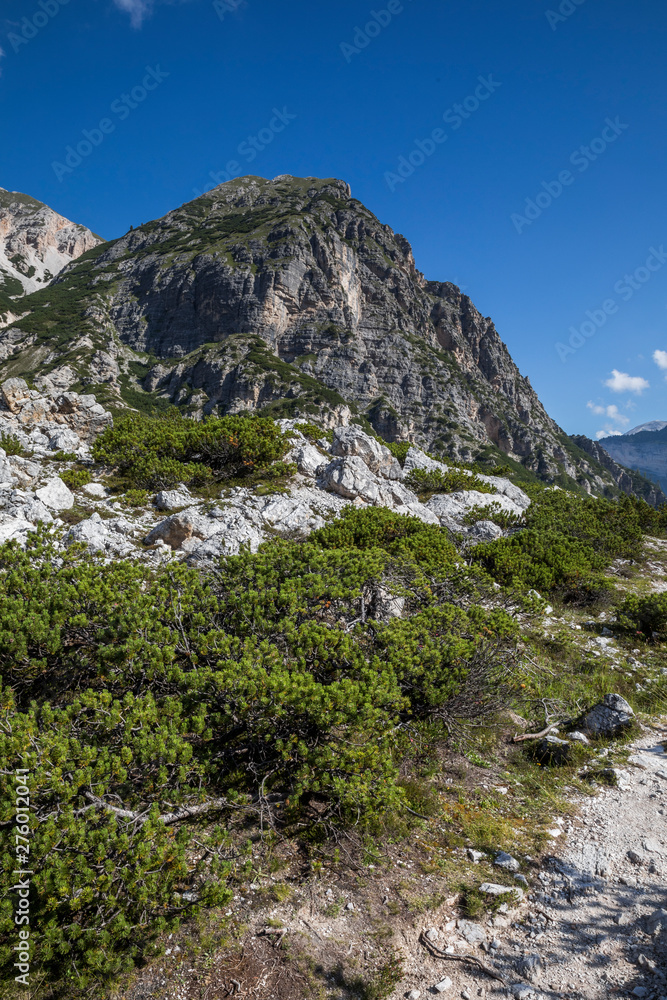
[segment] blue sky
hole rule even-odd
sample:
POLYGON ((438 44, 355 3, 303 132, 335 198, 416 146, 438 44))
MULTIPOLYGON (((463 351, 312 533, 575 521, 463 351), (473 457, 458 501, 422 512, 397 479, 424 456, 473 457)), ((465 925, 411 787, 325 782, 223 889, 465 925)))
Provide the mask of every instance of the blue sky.
POLYGON ((230 172, 342 177, 375 215, 411 240, 418 266, 429 278, 455 281, 489 317, 554 418, 571 434, 623 430, 650 419, 667 419, 667 120, 667 7, 658 0, 403 0, 308 2, 304 0, 173 0, 4 0, 0 24, 0 101, 3 141, 0 151, 0 186, 29 193, 109 239, 172 209, 230 172), (83 143, 84 156, 67 158, 67 148, 83 143))

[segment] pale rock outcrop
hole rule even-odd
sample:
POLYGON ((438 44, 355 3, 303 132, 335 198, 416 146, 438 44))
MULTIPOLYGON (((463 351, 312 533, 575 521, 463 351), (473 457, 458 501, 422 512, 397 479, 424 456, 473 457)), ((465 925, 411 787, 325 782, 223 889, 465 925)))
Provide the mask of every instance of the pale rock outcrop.
POLYGON ((377 478, 369 469, 360 457, 355 456, 335 459, 322 471, 321 482, 324 488, 330 490, 347 499, 354 499, 358 497, 368 503, 375 504, 381 500, 380 485, 377 478))
POLYGON ((137 533, 137 528, 124 518, 104 519, 96 512, 89 518, 82 521, 70 528, 65 537, 65 544, 70 545, 76 543, 84 543, 90 552, 100 554, 108 558, 121 558, 136 555, 138 550, 131 540, 137 533))
POLYGON ((0 432, 16 437, 23 447, 40 456, 49 452, 71 451, 84 458, 88 453, 89 446, 101 432, 112 424, 112 415, 98 403, 93 395, 83 395, 73 392, 65 392, 55 395, 43 394, 36 390, 31 390, 23 379, 13 378, 0 384, 0 432))
POLYGON ((3 521, 8 518, 18 518, 30 522, 34 527, 40 522, 48 524, 54 520, 48 506, 35 494, 18 489, 14 489, 8 492, 0 491, 0 506, 1 512, 0 516, 3 521))
POLYGON ((400 464, 387 447, 383 445, 354 425, 335 428, 333 433, 332 454, 339 457, 359 457, 373 473, 394 480, 400 480, 403 476, 400 464))
MULTIPOLYGON (((518 506, 513 500, 503 494, 492 495, 473 490, 447 494, 436 494, 427 501, 426 507, 436 515, 441 525, 453 531, 468 533, 480 523, 487 525, 492 522, 488 518, 482 516, 475 526, 467 526, 464 522, 465 518, 474 507, 488 507, 493 504, 500 508, 505 512, 519 517, 523 515, 523 508, 518 506)), ((488 527, 479 529, 476 533, 479 537, 482 533, 497 538, 503 531, 499 528, 497 533, 488 527)))
POLYGON ((291 461, 295 462, 300 473, 307 476, 315 477, 321 472, 330 460, 328 456, 323 455, 319 449, 306 441, 305 443, 295 448, 285 457, 285 461, 291 461))
POLYGON ((182 484, 177 489, 160 491, 156 496, 154 503, 157 509, 164 511, 177 510, 186 507, 193 503, 193 498, 187 487, 182 484))
POLYGON ((107 490, 101 483, 91 482, 83 486, 83 491, 91 497, 101 499, 107 497, 107 490))
POLYGON ((45 486, 37 490, 35 495, 44 505, 52 510, 60 511, 70 509, 74 504, 74 495, 59 477, 55 477, 48 482, 45 486))

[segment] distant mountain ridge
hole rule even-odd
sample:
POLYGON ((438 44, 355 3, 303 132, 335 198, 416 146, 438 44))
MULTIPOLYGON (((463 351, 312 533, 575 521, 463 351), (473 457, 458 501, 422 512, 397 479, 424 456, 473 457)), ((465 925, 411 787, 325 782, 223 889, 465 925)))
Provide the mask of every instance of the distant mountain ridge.
POLYGON ((652 421, 635 428, 625 434, 600 439, 599 443, 614 461, 638 472, 650 480, 659 484, 663 491, 667 491, 667 421, 652 421))
POLYGON ((49 283, 65 266, 85 252, 101 243, 101 239, 84 226, 70 221, 39 201, 27 195, 0 188, 0 314, 7 312, 11 303, 49 283))
POLYGON ((637 489, 656 503, 663 494, 613 464, 604 451, 582 447, 549 417, 527 378, 520 373, 493 325, 453 283, 427 280, 416 268, 410 244, 356 200, 343 180, 282 176, 270 181, 255 176, 235 179, 112 242, 93 246, 45 287, 21 301, 22 317, 0 330, 0 380, 16 375, 33 379, 39 387, 92 392, 107 406, 148 407, 172 402, 191 415, 260 411, 274 416, 317 415, 324 421, 356 420, 388 441, 404 440, 459 460, 511 465, 547 481, 599 493, 637 489))
POLYGON ((635 435, 642 432, 650 432, 659 431, 667 427, 667 421, 656 420, 638 426, 619 436, 626 436, 635 435))

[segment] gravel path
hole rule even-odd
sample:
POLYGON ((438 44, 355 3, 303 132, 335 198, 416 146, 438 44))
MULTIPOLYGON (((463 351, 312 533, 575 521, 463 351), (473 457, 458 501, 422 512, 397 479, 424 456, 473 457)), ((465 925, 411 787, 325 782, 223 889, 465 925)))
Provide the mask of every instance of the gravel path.
MULTIPOLYGON (((619 786, 603 790, 595 799, 581 801, 581 816, 571 827, 561 847, 537 875, 544 889, 532 893, 527 905, 512 914, 514 922, 506 928, 498 926, 499 942, 495 964, 512 984, 510 992, 521 999, 563 997, 579 1000, 632 996, 667 1000, 667 756, 660 741, 667 739, 667 730, 648 730, 635 744, 627 766, 619 770, 619 786)), ((505 991, 486 987, 489 995, 500 996, 505 991)))

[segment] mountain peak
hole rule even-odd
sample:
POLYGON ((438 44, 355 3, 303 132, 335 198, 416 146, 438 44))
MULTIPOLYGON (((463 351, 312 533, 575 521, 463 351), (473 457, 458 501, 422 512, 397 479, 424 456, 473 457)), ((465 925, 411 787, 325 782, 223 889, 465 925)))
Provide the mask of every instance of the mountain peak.
POLYGON ((67 264, 103 241, 88 229, 65 218, 46 205, 28 195, 0 188, 0 313, 7 312, 8 301, 35 291, 55 277, 67 264))
POLYGON ((614 473, 575 445, 549 417, 527 379, 521 375, 492 322, 450 281, 427 281, 416 267, 410 243, 353 197, 345 180, 281 175, 271 180, 256 176, 235 178, 106 245, 88 241, 90 249, 60 273, 50 286, 24 299, 20 324, 0 332, 0 378, 29 374, 76 391, 93 389, 103 403, 118 406, 178 405, 193 416, 258 411, 276 416, 317 415, 325 422, 351 418, 389 441, 407 441, 455 459, 500 464, 510 462, 530 475, 600 491, 612 485, 614 473))

